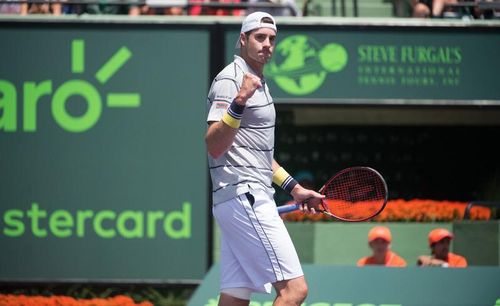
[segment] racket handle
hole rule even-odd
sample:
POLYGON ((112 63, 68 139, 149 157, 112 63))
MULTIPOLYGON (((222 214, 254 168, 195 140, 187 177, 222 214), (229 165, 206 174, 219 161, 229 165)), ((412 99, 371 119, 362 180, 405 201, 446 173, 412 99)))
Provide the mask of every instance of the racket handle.
POLYGON ((279 214, 287 213, 292 211, 299 210, 300 208, 300 204, 296 203, 297 204, 292 204, 280 206, 277 209, 279 214))

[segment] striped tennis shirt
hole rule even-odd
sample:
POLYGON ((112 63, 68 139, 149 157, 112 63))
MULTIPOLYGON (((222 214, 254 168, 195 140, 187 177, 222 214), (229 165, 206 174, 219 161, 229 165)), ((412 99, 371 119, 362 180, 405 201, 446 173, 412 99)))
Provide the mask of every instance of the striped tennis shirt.
MULTIPOLYGON (((272 186, 272 165, 274 150, 274 131, 276 114, 272 98, 267 85, 263 79, 263 86, 255 91, 254 95, 248 100, 243 114, 240 127, 230 148, 226 153, 216 159, 208 155, 208 160, 212 184, 213 204, 219 204, 247 192, 251 189, 263 189, 272 197, 274 190, 272 186)), ((220 121, 230 104, 237 95, 243 80, 244 74, 248 72, 257 75, 240 56, 235 56, 233 62, 227 66, 215 77, 210 88, 207 100, 208 117, 206 122, 220 121)))

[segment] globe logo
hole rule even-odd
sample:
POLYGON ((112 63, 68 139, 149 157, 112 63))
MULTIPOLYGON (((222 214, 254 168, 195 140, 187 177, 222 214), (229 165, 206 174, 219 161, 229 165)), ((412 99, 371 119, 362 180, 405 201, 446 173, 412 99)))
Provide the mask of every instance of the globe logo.
POLYGON ((267 77, 272 78, 281 89, 286 92, 293 95, 306 95, 315 91, 322 85, 329 73, 342 71, 348 61, 348 53, 344 47, 335 43, 330 43, 322 47, 316 41, 305 35, 293 35, 284 39, 277 45, 272 59, 269 64, 265 66, 264 72, 267 77))

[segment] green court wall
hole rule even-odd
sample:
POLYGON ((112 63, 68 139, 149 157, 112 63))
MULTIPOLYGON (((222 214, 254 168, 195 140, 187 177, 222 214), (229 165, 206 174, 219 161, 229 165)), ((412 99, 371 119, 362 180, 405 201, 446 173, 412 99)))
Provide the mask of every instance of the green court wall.
MULTIPOLYGON (((408 262, 408 266, 415 266, 418 256, 430 253, 427 240, 427 235, 431 230, 439 227, 445 228, 454 233, 455 238, 452 244, 452 251, 462 255, 466 257, 470 265, 479 266, 499 266, 499 231, 500 223, 496 221, 480 222, 434 223, 342 223, 338 222, 326 223, 313 223, 287 222, 286 225, 294 243, 302 263, 334 265, 356 265, 357 259, 370 254, 367 239, 368 232, 373 226, 380 225, 387 226, 391 231, 393 239, 391 248, 408 262)), ((217 225, 214 225, 214 245, 213 254, 214 262, 218 262, 220 253, 220 231, 217 225)))

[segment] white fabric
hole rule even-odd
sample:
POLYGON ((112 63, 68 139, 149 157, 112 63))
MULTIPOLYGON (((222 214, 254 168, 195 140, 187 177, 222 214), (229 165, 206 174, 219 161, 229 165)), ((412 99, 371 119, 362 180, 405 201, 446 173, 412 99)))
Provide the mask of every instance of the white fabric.
POLYGON ((214 206, 213 211, 214 216, 221 230, 221 252, 220 256, 221 276, 221 289, 242 287, 247 288, 254 292, 270 293, 274 282, 292 279, 303 275, 299 259, 292 241, 282 220, 278 214, 274 200, 263 190, 251 189, 249 193, 240 195, 235 198, 214 206))
MULTIPOLYGON (((208 154, 208 161, 212 185, 212 197, 214 206, 249 191, 249 187, 256 189, 265 189, 271 197, 274 193, 272 182, 272 164, 274 153, 275 125, 276 115, 274 103, 264 78, 263 86, 257 90, 247 102, 239 128, 232 145, 226 153, 215 159, 208 154)), ((207 98, 207 107, 208 113, 207 122, 219 121, 232 101, 236 96, 242 83, 244 74, 248 72, 257 75, 240 56, 234 56, 234 61, 223 69, 214 79, 207 98)))
MULTIPOLYGON (((249 14, 244 20, 240 32, 241 33, 246 33, 246 32, 261 28, 268 28, 273 29, 277 34, 277 29, 275 20, 273 16, 265 12, 260 11, 249 14), (273 22, 273 24, 269 23, 261 22, 264 17, 270 18, 273 22)), ((236 49, 241 47, 239 36, 236 45, 236 49)))
POLYGON ((221 290, 221 293, 224 293, 233 297, 235 297, 244 300, 250 300, 252 291, 251 290, 247 288, 243 288, 239 287, 240 288, 226 288, 221 290))
POLYGON ((252 30, 260 28, 270 28, 277 32, 276 22, 275 21, 273 16, 268 13, 260 11, 247 15, 243 22, 240 33, 245 33, 252 30), (269 18, 273 21, 273 24, 267 23, 262 23, 261 20, 266 17, 269 18))

